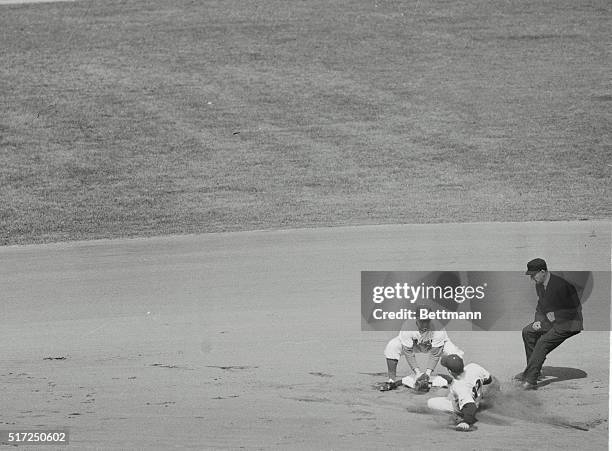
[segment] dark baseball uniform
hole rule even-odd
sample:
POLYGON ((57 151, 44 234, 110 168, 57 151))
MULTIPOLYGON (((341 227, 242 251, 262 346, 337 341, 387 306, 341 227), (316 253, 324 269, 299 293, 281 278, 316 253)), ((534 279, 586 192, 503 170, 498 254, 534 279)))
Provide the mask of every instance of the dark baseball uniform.
POLYGON ((574 286, 559 276, 549 273, 550 277, 547 284, 536 284, 536 290, 538 298, 534 321, 541 321, 541 330, 534 330, 531 323, 524 327, 522 333, 525 348, 527 365, 523 373, 523 379, 532 384, 536 384, 544 362, 548 354, 568 338, 579 333, 583 328, 583 321, 580 301, 574 286), (545 315, 550 312, 554 312, 555 321, 551 323, 545 315))

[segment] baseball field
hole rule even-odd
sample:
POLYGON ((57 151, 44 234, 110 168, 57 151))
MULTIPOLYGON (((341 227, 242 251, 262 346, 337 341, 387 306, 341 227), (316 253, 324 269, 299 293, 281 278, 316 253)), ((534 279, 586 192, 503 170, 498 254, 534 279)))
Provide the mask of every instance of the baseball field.
MULTIPOLYGON (((502 391, 488 401, 473 432, 457 433, 446 418, 425 410, 427 397, 443 395, 443 390, 417 396, 406 388, 384 393, 374 387, 386 378, 383 348, 396 333, 361 331, 360 272, 365 271, 524 271, 527 260, 544 256, 552 270, 611 272, 612 237, 610 196, 612 93, 609 81, 611 8, 606 1, 433 1, 357 0, 137 1, 0 2, 0 156, 0 271, 3 277, 0 353, 3 394, 0 424, 3 445, 9 431, 68 430, 71 442, 56 449, 534 449, 609 448, 610 331, 588 329, 601 321, 602 304, 609 317, 610 295, 594 296, 584 307, 585 331, 562 344, 545 362, 546 383, 533 393, 520 390, 510 381, 525 365, 520 329, 488 332, 448 331, 469 360, 485 366, 502 382, 502 391)), ((495 302, 516 303, 503 292, 495 302)), ((398 374, 408 374, 407 362, 401 361, 398 374)))

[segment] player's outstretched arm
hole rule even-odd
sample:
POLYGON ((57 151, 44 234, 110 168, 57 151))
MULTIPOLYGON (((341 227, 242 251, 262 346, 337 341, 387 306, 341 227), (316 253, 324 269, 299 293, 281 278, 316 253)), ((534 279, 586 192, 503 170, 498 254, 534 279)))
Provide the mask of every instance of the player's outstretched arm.
POLYGON ((456 426, 456 430, 461 431, 469 431, 474 423, 477 421, 475 416, 477 409, 476 404, 472 402, 466 404, 460 409, 462 419, 456 426))
POLYGON ((406 360, 409 365, 409 366, 415 373, 416 374, 420 374, 420 371, 416 358, 413 348, 404 347, 403 349, 406 360))
POLYGON ((429 370, 429 375, 435 369, 443 353, 443 346, 438 347, 432 347, 428 354, 428 357, 426 365, 426 369, 429 370))

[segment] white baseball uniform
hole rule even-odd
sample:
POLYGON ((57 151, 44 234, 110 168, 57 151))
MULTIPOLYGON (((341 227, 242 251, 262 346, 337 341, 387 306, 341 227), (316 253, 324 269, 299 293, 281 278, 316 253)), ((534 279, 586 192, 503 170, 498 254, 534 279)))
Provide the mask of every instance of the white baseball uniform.
POLYGON ((433 348, 443 347, 443 355, 452 354, 456 354, 463 358, 464 352, 455 345, 449 338, 445 330, 437 331, 428 330, 422 333, 416 330, 410 331, 402 330, 397 337, 395 337, 389 341, 385 349, 384 354, 387 359, 392 359, 399 360, 401 356, 406 354, 406 350, 411 350, 415 352, 428 352, 433 348))
POLYGON ((478 408, 482 395, 483 385, 491 380, 491 375, 486 369, 475 363, 470 363, 464 367, 463 373, 454 379, 449 388, 449 394, 445 397, 438 397, 430 398, 427 403, 429 408, 449 412, 460 412, 467 403, 475 403, 478 408))

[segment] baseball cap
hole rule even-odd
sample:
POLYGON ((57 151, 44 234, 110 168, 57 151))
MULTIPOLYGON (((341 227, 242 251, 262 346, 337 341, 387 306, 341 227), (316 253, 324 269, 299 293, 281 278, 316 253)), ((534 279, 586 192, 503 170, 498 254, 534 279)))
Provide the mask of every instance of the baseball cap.
POLYGON ((542 270, 547 270, 547 265, 546 263, 543 259, 539 258, 535 258, 527 263, 527 270, 525 274, 528 275, 532 275, 537 273, 542 270))
POLYGON ((464 363, 462 358, 458 355, 454 354, 444 355, 441 360, 441 364, 453 373, 460 374, 464 371, 464 363))

